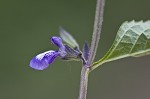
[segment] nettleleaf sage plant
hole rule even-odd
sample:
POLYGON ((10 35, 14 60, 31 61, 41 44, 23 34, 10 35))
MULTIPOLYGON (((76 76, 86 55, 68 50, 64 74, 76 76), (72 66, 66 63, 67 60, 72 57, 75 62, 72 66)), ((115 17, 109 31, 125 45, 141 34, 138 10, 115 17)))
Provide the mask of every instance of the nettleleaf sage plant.
POLYGON ((129 21, 124 22, 120 27, 117 33, 116 37, 112 46, 103 58, 96 62, 93 62, 96 54, 97 49, 99 42, 102 25, 104 8, 105 0, 97 0, 96 11, 94 25, 92 40, 90 47, 89 46, 87 42, 86 41, 83 47, 83 50, 81 51, 78 44, 74 38, 66 31, 62 28, 60 28, 60 37, 56 36, 51 37, 51 42, 59 48, 58 50, 54 51, 55 50, 50 50, 40 54, 31 59, 29 66, 37 70, 43 70, 47 68, 57 57, 61 58, 63 60, 75 60, 79 61, 81 60, 83 64, 81 72, 80 89, 79 95, 78 99, 86 99, 89 73, 93 71, 95 69, 100 66, 104 63, 131 56, 133 57, 137 57, 150 54, 150 21, 142 22, 144 21, 139 21, 137 22, 133 21, 127 22, 129 21))

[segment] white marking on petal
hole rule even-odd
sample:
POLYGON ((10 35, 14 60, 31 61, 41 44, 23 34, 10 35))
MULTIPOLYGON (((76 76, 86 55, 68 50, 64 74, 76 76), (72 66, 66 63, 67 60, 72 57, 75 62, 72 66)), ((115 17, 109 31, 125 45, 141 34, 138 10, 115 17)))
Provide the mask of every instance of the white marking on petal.
POLYGON ((44 56, 48 56, 52 54, 50 53, 56 52, 52 50, 48 51, 47 51, 40 54, 36 56, 37 61, 38 60, 42 60, 44 56))

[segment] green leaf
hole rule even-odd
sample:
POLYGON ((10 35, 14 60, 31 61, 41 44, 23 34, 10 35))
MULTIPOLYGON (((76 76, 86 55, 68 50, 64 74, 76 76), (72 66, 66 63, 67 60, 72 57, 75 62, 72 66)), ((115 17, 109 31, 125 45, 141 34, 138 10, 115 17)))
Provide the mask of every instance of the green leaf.
POLYGON ((103 58, 93 64, 92 68, 94 69, 102 64, 107 62, 112 61, 123 58, 132 56, 133 57, 137 57, 150 54, 150 21, 143 22, 143 21, 138 22, 132 21, 130 22, 125 22, 121 25, 120 29, 119 29, 113 44, 112 46, 103 58))

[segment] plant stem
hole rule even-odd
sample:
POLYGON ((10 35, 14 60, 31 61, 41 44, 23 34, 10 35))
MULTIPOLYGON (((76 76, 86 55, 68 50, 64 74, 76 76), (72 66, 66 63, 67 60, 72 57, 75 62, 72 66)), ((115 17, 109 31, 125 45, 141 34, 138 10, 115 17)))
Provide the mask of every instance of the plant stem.
POLYGON ((104 8, 105 0, 97 0, 96 8, 96 12, 95 17, 94 26, 92 40, 91 45, 90 52, 87 63, 86 65, 83 65, 81 73, 80 86, 80 90, 78 99, 86 99, 87 94, 88 80, 89 72, 91 71, 90 68, 91 65, 95 57, 98 46, 99 41, 100 37, 101 29, 102 28, 103 16, 104 8))
POLYGON ((78 99, 86 99, 87 92, 88 78, 89 72, 89 68, 86 67, 88 66, 83 66, 82 69, 81 73, 80 86, 80 90, 78 99))
POLYGON ((97 0, 96 8, 95 17, 94 25, 93 32, 92 40, 91 45, 90 52, 88 60, 88 64, 90 67, 95 57, 98 46, 99 41, 100 37, 101 29, 102 29, 103 15, 104 10, 105 0, 97 0))

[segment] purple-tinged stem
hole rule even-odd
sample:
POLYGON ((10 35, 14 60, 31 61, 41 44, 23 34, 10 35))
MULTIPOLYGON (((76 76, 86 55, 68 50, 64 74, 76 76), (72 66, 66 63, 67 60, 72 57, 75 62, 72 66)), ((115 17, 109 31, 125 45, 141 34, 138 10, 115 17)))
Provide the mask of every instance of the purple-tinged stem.
POLYGON ((104 10, 105 0, 97 0, 96 10, 95 14, 95 18, 93 32, 92 40, 91 45, 90 52, 88 60, 88 64, 90 67, 95 57, 99 42, 101 31, 102 27, 103 17, 104 10))
POLYGON ((94 26, 92 40, 91 45, 90 52, 87 63, 86 65, 83 65, 81 73, 80 86, 80 90, 78 99, 86 99, 87 93, 88 82, 88 78, 90 70, 90 67, 95 57, 98 46, 99 41, 100 37, 101 29, 102 29, 103 15, 104 10, 105 0, 97 0, 96 8, 96 12, 95 17, 94 26))
POLYGON ((83 66, 82 69, 81 73, 80 86, 80 90, 78 99, 86 99, 87 93, 88 79, 89 72, 89 68, 86 67, 88 66, 83 66))

